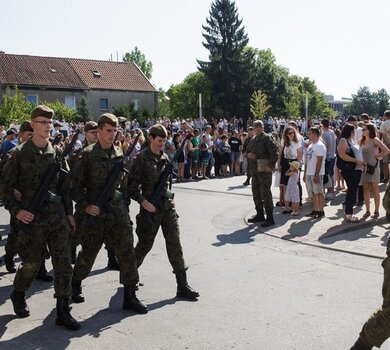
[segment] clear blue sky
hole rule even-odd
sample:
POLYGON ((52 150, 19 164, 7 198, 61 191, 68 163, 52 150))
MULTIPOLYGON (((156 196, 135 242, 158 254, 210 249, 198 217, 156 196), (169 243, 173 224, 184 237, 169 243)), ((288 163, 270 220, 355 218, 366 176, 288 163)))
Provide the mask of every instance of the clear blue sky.
MULTIPOLYGON (((3 0, 0 13, 0 49, 7 53, 100 59, 108 60, 111 54, 115 60, 117 51, 119 58, 137 45, 153 64, 152 83, 157 87, 169 88, 171 84, 179 83, 190 73, 197 70, 196 58, 207 59, 208 53, 202 46, 202 28, 210 8, 211 0, 15 0, 11 1, 3 0)), ((389 23, 390 1, 386 0, 272 0, 235 0, 239 13, 250 39, 249 45, 261 49, 270 48, 275 55, 278 63, 288 68, 292 74, 311 77, 323 93, 332 94, 337 98, 355 93, 360 86, 367 85, 373 92, 384 87, 390 92, 389 62, 390 48, 388 44, 390 28, 389 23)))

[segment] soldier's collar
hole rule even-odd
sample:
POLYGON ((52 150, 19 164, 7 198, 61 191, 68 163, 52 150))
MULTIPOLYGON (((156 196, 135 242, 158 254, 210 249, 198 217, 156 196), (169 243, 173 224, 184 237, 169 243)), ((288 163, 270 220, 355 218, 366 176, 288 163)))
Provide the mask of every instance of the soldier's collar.
POLYGON ((51 142, 48 142, 47 146, 44 148, 40 148, 36 146, 33 142, 31 138, 30 139, 26 141, 26 145, 30 145, 30 147, 33 151, 34 153, 41 154, 55 154, 55 149, 51 142))

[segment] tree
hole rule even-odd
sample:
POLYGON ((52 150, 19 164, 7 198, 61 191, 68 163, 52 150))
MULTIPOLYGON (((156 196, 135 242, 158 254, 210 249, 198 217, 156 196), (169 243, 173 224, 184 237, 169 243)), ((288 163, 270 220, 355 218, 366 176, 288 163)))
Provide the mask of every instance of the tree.
POLYGON ((145 55, 139 50, 137 45, 131 53, 126 52, 122 60, 125 62, 131 62, 136 64, 148 79, 151 79, 152 75, 153 67, 152 62, 147 60, 145 55))
POLYGON ((60 120, 64 120, 67 122, 73 122, 77 121, 77 110, 68 107, 64 104, 58 100, 54 101, 56 102, 48 102, 42 101, 42 103, 50 108, 54 111, 54 118, 60 120))
POLYGON ((271 106, 267 104, 267 95, 266 95, 260 90, 253 92, 251 99, 251 103, 250 110, 254 118, 262 118, 271 107, 271 106))
POLYGON ((167 93, 170 100, 170 106, 172 117, 178 117, 193 118, 198 116, 199 112, 199 94, 202 94, 202 108, 205 116, 214 113, 212 94, 212 83, 204 73, 200 72, 196 72, 188 75, 181 84, 171 86, 167 93))
POLYGON ((87 100, 85 96, 82 96, 79 106, 77 108, 77 113, 80 119, 85 122, 89 120, 90 120, 90 112, 88 108, 87 100))
POLYGON ((362 86, 364 87, 360 87, 355 95, 352 95, 352 101, 347 110, 349 114, 358 115, 363 114, 361 113, 366 113, 370 115, 377 115, 377 108, 375 95, 371 93, 369 88, 366 86, 362 86))
POLYGON ((30 119, 30 114, 33 108, 34 108, 34 104, 27 102, 24 95, 19 91, 17 85, 12 91, 8 86, 5 91, 5 92, 2 96, 0 103, 0 124, 7 126, 11 123, 12 120, 15 120, 19 123, 26 120, 30 119))
POLYGON ((249 115, 249 99, 253 89, 251 80, 250 69, 253 60, 250 51, 244 51, 249 39, 242 24, 242 20, 238 17, 237 9, 233 0, 215 0, 209 12, 209 16, 206 20, 206 25, 202 26, 204 33, 202 34, 205 40, 202 45, 209 51, 209 62, 198 60, 198 69, 206 75, 212 83, 212 88, 215 99, 215 113, 220 113, 227 117, 237 115, 249 115))
POLYGON ((159 88, 158 92, 157 105, 155 116, 159 118, 166 118, 166 117, 170 118, 171 116, 170 99, 162 88, 159 88))
POLYGON ((388 109, 389 109, 389 103, 390 97, 386 90, 382 88, 375 93, 375 98, 377 105, 377 115, 379 116, 383 116, 384 112, 388 109))

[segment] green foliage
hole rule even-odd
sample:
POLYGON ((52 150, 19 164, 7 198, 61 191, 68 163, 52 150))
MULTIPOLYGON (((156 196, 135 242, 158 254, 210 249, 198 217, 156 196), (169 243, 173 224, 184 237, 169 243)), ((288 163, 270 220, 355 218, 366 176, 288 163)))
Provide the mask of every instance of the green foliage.
POLYGON ((82 96, 79 106, 77 108, 78 119, 85 122, 89 120, 90 120, 90 112, 88 108, 88 105, 87 100, 85 96, 82 96))
POLYGON ((267 102, 267 95, 265 94, 260 90, 258 90, 253 93, 251 97, 251 103, 250 110, 254 118, 259 118, 259 119, 263 117, 271 107, 267 102))
POLYGON ((67 122, 76 122, 77 120, 77 110, 68 107, 58 100, 54 101, 56 102, 44 102, 44 101, 41 103, 51 108, 54 112, 54 119, 61 120, 63 119, 67 122))
POLYGON ((165 117, 171 118, 172 115, 170 105, 170 100, 165 91, 161 88, 159 88, 158 92, 157 105, 157 109, 155 115, 155 117, 160 118, 167 118, 165 117))
POLYGON ((128 120, 134 113, 134 104, 130 103, 131 104, 124 105, 124 104, 116 106, 112 106, 112 110, 111 113, 118 117, 126 117, 128 120))
POLYGON ((370 92, 370 89, 366 86, 364 86, 359 88, 356 94, 352 95, 352 103, 348 106, 347 110, 348 114, 359 115, 363 113, 366 113, 370 115, 378 115, 378 111, 376 99, 375 94, 370 92))
POLYGON ((131 53, 126 52, 122 60, 125 62, 132 62, 136 64, 148 79, 151 79, 152 75, 153 67, 151 61, 147 61, 146 56, 139 50, 137 45, 131 53))
POLYGON ((6 126, 6 127, 10 124, 12 120, 16 120, 19 123, 29 119, 31 112, 34 107, 34 104, 27 102, 24 95, 20 92, 16 86, 12 91, 8 86, 2 96, 0 103, 0 124, 6 126))
POLYGON ((389 103, 390 97, 386 90, 385 89, 381 89, 376 92, 375 94, 375 98, 377 105, 377 112, 379 116, 383 116, 384 112, 389 109, 389 103))
POLYGON ((212 113, 213 100, 212 99, 212 86, 211 82, 205 74, 201 72, 194 72, 187 76, 182 83, 171 86, 167 93, 170 100, 170 105, 171 115, 175 117, 186 118, 196 118, 199 114, 199 94, 202 94, 202 107, 203 115, 208 115, 212 113))
POLYGON ((209 51, 209 62, 198 60, 199 70, 205 74, 212 83, 212 93, 215 99, 214 114, 221 114, 226 117, 231 117, 235 115, 240 115, 244 116, 249 114, 249 99, 253 89, 251 82, 251 69, 252 59, 251 52, 244 50, 249 40, 238 14, 234 1, 230 0, 215 0, 212 4, 206 24, 202 26, 204 33, 202 34, 205 40, 202 45, 209 51))

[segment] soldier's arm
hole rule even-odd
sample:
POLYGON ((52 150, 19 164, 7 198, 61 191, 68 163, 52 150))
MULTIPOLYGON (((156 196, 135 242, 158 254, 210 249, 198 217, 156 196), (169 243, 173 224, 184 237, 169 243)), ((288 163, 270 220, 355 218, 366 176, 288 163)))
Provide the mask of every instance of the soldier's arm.
POLYGON ((86 156, 83 152, 80 152, 78 158, 75 162, 72 170, 71 177, 70 191, 69 191, 71 199, 80 204, 82 211, 84 211, 88 204, 86 197, 85 175, 86 169, 86 165, 87 161, 86 156))
POLYGON ((1 180, 0 187, 0 191, 2 195, 2 199, 4 203, 5 208, 10 211, 11 214, 15 216, 21 209, 21 203, 17 199, 15 195, 14 188, 18 188, 17 184, 20 173, 18 163, 19 159, 19 152, 14 151, 10 156, 4 167, 1 180))
POLYGON ((67 174, 60 172, 59 179, 60 188, 59 189, 59 193, 63 199, 64 206, 66 214, 69 215, 73 215, 73 204, 69 189, 70 189, 71 185, 71 175, 70 170, 68 164, 66 160, 63 160, 63 169, 69 173, 67 174))
POLYGON ((142 169, 143 164, 142 163, 142 157, 138 157, 133 160, 133 161, 131 165, 127 183, 127 196, 141 204, 145 199, 142 195, 141 189, 142 169))

